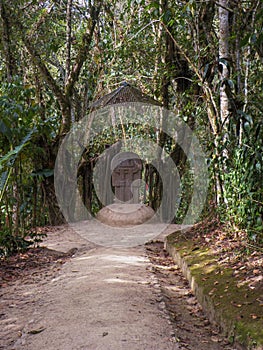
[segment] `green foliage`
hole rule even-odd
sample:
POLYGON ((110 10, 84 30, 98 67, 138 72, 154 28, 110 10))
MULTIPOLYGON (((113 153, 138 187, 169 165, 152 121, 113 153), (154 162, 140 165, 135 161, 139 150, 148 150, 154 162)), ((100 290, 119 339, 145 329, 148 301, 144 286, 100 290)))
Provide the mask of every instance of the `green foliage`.
POLYGON ((192 198, 194 181, 193 180, 193 174, 190 168, 189 164, 187 164, 184 168, 184 174, 181 179, 181 189, 180 198, 177 199, 181 202, 178 206, 178 209, 176 213, 175 219, 175 223, 180 224, 182 223, 186 215, 190 205, 192 198))
POLYGON ((263 161, 262 157, 263 141, 263 125, 262 121, 253 125, 251 117, 251 123, 246 121, 244 126, 245 136, 241 145, 235 148, 231 158, 228 163, 228 171, 224 174, 225 188, 225 192, 227 207, 225 214, 226 218, 237 227, 247 231, 249 240, 262 245, 263 241, 263 161))
POLYGON ((9 256, 16 253, 26 250, 29 246, 33 244, 33 242, 28 241, 23 238, 24 237, 19 236, 15 236, 4 230, 5 231, 0 231, 0 258, 2 257, 9 256))
POLYGON ((33 141, 38 131, 37 125, 39 108, 34 99, 35 91, 31 86, 26 86, 19 77, 14 77, 11 83, 5 83, 1 84, 0 109, 1 122, 0 124, 0 232, 1 250, 2 254, 11 254, 27 247, 28 243, 24 240, 23 236, 31 226, 36 224, 33 213, 36 212, 36 201, 39 201, 36 188, 41 186, 32 178, 33 165, 34 157, 37 152, 33 147, 33 141))

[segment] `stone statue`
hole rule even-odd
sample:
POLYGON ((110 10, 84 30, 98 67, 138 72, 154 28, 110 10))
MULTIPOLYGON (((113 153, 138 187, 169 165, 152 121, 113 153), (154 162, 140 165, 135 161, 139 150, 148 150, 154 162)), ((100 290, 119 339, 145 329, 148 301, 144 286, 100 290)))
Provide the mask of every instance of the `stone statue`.
POLYGON ((115 190, 115 202, 131 203, 135 204, 140 202, 139 193, 140 181, 142 177, 142 162, 138 155, 132 152, 123 152, 118 154, 113 158, 111 163, 112 177, 112 185, 115 190))

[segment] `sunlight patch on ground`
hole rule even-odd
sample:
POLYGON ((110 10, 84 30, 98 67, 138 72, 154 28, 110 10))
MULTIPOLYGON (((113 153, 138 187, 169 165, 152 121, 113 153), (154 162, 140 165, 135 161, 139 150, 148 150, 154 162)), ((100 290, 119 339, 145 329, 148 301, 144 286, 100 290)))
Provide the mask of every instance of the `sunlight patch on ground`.
POLYGON ((106 255, 108 256, 104 256, 100 259, 111 261, 119 262, 127 264, 138 265, 142 264, 143 263, 148 262, 148 259, 144 257, 133 256, 129 255, 131 256, 112 255, 106 255))
POLYGON ((130 283, 134 284, 138 284, 138 282, 136 281, 122 279, 116 278, 110 278, 103 280, 108 283, 124 283, 129 284, 127 283, 132 284, 130 283))

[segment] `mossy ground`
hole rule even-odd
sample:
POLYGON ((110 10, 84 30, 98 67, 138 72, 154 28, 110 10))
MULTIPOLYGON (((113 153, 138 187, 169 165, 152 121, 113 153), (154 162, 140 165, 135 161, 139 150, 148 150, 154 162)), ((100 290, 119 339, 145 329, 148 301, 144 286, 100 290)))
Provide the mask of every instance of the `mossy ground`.
POLYGON ((199 289, 201 288, 203 294, 208 298, 214 309, 215 313, 215 319, 225 326, 229 337, 250 349, 263 346, 263 318, 262 289, 254 287, 253 289, 246 283, 235 276, 233 266, 229 268, 218 263, 220 256, 216 254, 212 249, 203 245, 197 239, 193 240, 184 236, 178 232, 168 236, 168 244, 174 246, 177 251, 187 264, 193 278, 199 289))

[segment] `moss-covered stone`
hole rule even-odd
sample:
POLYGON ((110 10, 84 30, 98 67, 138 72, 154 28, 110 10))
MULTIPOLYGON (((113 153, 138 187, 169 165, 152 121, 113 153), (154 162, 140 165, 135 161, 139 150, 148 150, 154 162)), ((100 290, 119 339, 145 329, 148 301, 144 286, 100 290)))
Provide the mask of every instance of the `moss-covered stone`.
POLYGON ((166 248, 173 257, 176 262, 182 269, 204 310, 207 314, 210 320, 220 325, 224 333, 232 340, 241 344, 248 349, 263 349, 263 308, 260 302, 262 295, 262 290, 252 289, 246 284, 240 284, 236 277, 235 277, 231 268, 226 268, 218 263, 219 257, 207 247, 198 244, 198 241, 193 241, 189 238, 184 237, 180 232, 176 232, 167 237, 166 244, 166 248))

